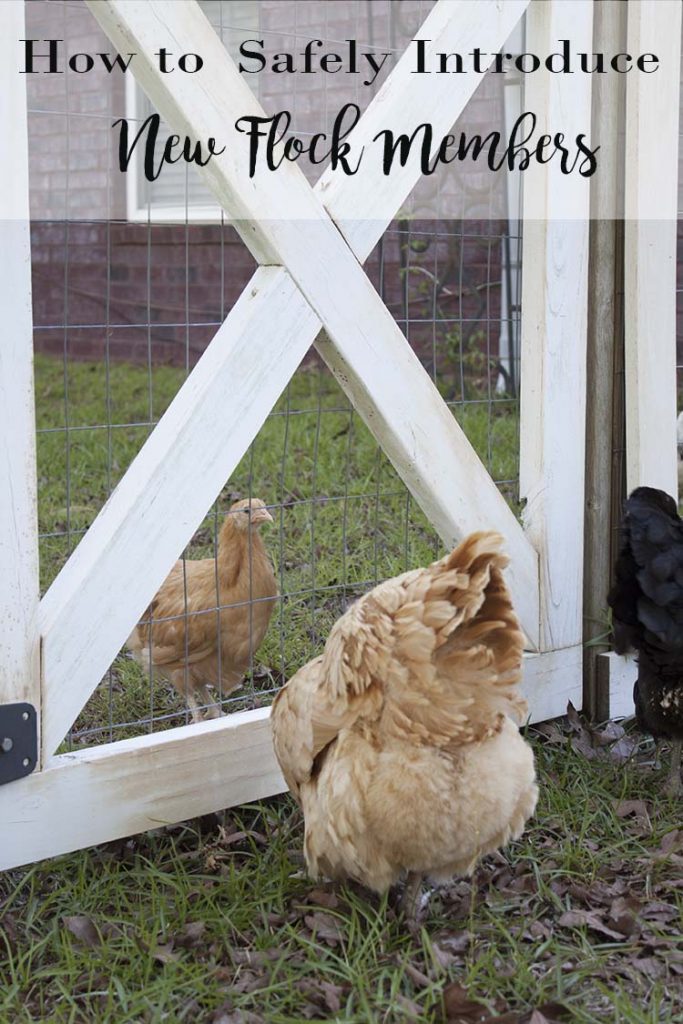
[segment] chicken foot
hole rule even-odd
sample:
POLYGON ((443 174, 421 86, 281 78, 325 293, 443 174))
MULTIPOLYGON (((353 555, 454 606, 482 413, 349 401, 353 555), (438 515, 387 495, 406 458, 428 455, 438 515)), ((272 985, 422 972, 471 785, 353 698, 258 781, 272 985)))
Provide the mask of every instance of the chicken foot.
POLYGON ((200 704, 195 695, 188 688, 184 694, 187 705, 188 706, 193 723, 199 723, 204 720, 200 708, 200 704))
POLYGON ((223 713, 219 703, 213 700, 206 683, 194 685, 185 681, 184 672, 171 674, 170 679, 175 689, 187 703, 193 723, 200 723, 205 720, 221 717, 223 713))
POLYGON ((683 743, 681 739, 672 740, 670 755, 670 772, 663 791, 668 795, 675 797, 680 797, 683 793, 683 785, 681 781, 681 758, 683 743))
POLYGON ((202 697, 203 718, 209 720, 219 718, 223 716, 223 712, 218 695, 214 698, 210 692, 207 684, 201 684, 197 687, 202 697))

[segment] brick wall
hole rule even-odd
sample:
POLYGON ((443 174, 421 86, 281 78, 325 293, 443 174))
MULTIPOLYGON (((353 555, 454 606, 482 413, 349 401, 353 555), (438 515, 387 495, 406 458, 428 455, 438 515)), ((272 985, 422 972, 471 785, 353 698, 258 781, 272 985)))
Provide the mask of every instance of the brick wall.
MULTIPOLYGON (((233 230, 219 225, 152 225, 131 223, 126 220, 125 178, 114 165, 112 120, 126 114, 124 76, 95 69, 87 74, 35 75, 28 76, 34 301, 37 349, 87 359, 110 358, 192 365, 197 359, 253 272, 253 260, 233 230)), ((395 225, 367 268, 412 343, 430 363, 437 338, 434 317, 446 318, 437 329, 449 352, 472 340, 495 356, 500 318, 500 222, 490 221, 490 198, 471 195, 461 207, 470 212, 468 221, 422 225, 423 234, 409 236, 395 225)), ((377 50, 396 48, 399 52, 432 7, 432 0, 406 0, 396 6, 390 22, 388 0, 324 3, 262 0, 261 30, 269 52, 298 50, 309 37, 330 40, 329 49, 343 49, 343 40, 353 37, 377 50)), ((267 110, 292 109, 300 132, 328 127, 341 104, 350 100, 364 107, 374 93, 355 76, 282 75, 266 72, 258 76, 259 96, 267 110)), ((63 55, 113 50, 81 0, 28 0, 27 37, 64 39, 63 55)), ((470 105, 460 127, 489 130, 500 114, 500 79, 485 78, 470 105)), ((319 174, 315 168, 305 167, 312 180, 319 174)))
MULTIPOLYGON (((233 230, 215 225, 174 226, 40 221, 32 226, 35 342, 38 350, 83 359, 100 359, 107 350, 110 358, 145 362, 193 365, 252 275, 255 263, 233 230)), ((493 355, 497 352, 500 315, 500 263, 502 223, 478 222, 409 225, 394 224, 367 263, 368 273, 417 351, 430 366, 435 340, 447 340, 451 353, 472 341, 493 355), (434 326, 435 318, 445 321, 434 326)), ((448 356, 442 353, 440 370, 448 356)))

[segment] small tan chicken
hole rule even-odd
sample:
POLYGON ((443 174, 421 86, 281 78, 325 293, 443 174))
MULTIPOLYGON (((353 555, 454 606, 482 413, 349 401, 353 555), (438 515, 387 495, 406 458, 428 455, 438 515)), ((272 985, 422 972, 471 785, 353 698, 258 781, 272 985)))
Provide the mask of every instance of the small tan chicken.
POLYGON ((502 537, 492 532, 473 533, 443 560, 384 582, 359 600, 335 623, 322 654, 298 671, 273 702, 272 721, 275 751, 288 785, 303 810, 305 821, 305 858, 312 877, 351 878, 380 893, 409 873, 402 906, 411 917, 423 875, 439 880, 472 872, 479 858, 518 837, 535 808, 538 794, 532 750, 517 731, 527 709, 519 693, 523 639, 502 574, 508 559, 501 553, 502 537))
MULTIPOLYGON (((273 521, 263 501, 254 498, 238 501, 231 506, 218 535, 217 557, 177 562, 126 643, 135 659, 147 671, 169 680, 188 704, 194 721, 201 721, 200 704, 207 705, 212 702, 207 687, 211 683, 223 697, 239 686, 254 654, 265 636, 278 593, 273 567, 259 532, 262 525, 273 521)), ((207 718, 221 715, 219 706, 207 709, 207 718)))

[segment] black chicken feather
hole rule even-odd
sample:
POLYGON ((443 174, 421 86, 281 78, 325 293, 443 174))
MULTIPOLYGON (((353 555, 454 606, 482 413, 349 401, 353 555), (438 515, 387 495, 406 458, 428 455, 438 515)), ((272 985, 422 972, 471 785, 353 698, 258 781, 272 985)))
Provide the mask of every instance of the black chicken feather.
POLYGON ((632 648, 638 655, 638 678, 634 688, 636 715, 640 727, 654 735, 677 740, 683 739, 683 520, 679 517, 675 501, 663 491, 641 486, 626 500, 621 528, 621 546, 615 567, 615 582, 608 596, 608 603, 612 607, 615 649, 621 654, 632 648))

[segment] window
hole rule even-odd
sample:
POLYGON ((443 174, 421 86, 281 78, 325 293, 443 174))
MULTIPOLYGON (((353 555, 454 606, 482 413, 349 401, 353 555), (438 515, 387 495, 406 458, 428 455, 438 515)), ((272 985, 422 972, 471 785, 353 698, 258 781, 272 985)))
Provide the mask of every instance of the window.
MULTIPOLYGON (((221 211, 195 169, 183 161, 165 166, 156 181, 150 183, 144 176, 140 153, 137 147, 133 154, 126 178, 127 219, 135 221, 183 222, 187 219, 194 221, 220 221, 221 211)), ((201 7, 233 58, 239 56, 239 46, 246 39, 253 37, 259 31, 259 0, 199 0, 201 7)), ((154 111, 150 101, 132 76, 126 76, 126 117, 141 123, 154 111)), ((250 80, 250 87, 257 93, 258 76, 253 76, 254 81, 250 80)), ((164 122, 157 149, 162 145, 164 122)))

